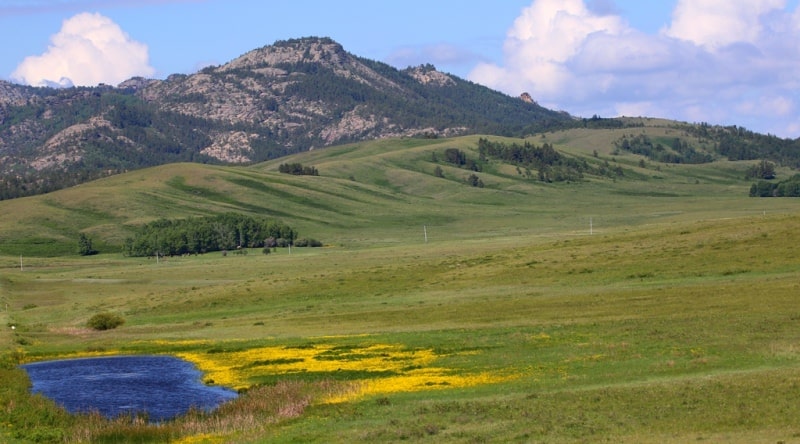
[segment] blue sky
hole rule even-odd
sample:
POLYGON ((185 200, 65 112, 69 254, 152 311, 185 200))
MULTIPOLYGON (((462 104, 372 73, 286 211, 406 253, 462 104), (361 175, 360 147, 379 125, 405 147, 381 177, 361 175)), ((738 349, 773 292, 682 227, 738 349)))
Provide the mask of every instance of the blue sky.
POLYGON ((389 63, 399 68, 428 62, 445 71, 515 96, 527 91, 542 105, 581 116, 642 115, 741 126, 786 137, 800 137, 800 12, 797 0, 521 0, 484 1, 416 0, 391 1, 331 0, 253 1, 221 0, 0 0, 0 38, 5 43, 0 58, 0 79, 33 84, 115 84, 133 75, 162 78, 174 73, 190 73, 210 64, 222 64, 248 51, 280 40, 314 35, 331 37, 353 54, 389 63))

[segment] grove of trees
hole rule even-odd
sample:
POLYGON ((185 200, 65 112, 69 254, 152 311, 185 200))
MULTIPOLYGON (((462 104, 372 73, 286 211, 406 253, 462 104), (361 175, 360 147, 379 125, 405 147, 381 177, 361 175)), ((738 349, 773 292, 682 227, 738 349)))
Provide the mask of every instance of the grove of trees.
POLYGON ((625 135, 619 140, 615 142, 616 148, 632 153, 642 155, 655 162, 669 163, 680 164, 678 163, 693 164, 709 163, 714 160, 713 156, 698 151, 684 140, 676 137, 662 143, 658 141, 654 142, 651 138, 643 134, 629 136, 625 135))
POLYGON ((135 236, 126 239, 123 249, 124 254, 135 257, 152 256, 168 256, 230 250, 238 248, 251 248, 283 246, 293 245, 297 237, 297 232, 288 225, 274 220, 260 219, 236 213, 226 213, 214 216, 172 220, 160 219, 144 225, 135 236))
POLYGON ((300 163, 284 163, 279 165, 279 171, 280 173, 296 175, 307 175, 318 176, 319 174, 318 170, 313 166, 305 166, 300 163))
MULTIPOLYGON (((541 146, 537 146, 527 141, 521 144, 515 143, 507 143, 480 138, 478 142, 479 155, 481 159, 494 158, 530 170, 538 170, 538 180, 545 182, 556 182, 582 179, 585 172, 593 172, 599 174, 603 174, 600 170, 592 167, 586 161, 562 155, 551 145, 546 143, 541 146)), ((622 174, 620 169, 617 174, 622 174)))
POLYGON ((774 183, 764 180, 759 181, 751 186, 749 195, 752 197, 800 197, 800 174, 797 174, 786 180, 774 183))

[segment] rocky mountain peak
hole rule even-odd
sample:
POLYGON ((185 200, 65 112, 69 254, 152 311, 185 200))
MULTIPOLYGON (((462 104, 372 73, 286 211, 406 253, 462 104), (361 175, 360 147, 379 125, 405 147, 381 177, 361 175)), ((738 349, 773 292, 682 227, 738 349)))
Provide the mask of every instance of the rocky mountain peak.
POLYGON ((273 67, 286 64, 309 63, 319 63, 336 66, 348 63, 350 57, 340 44, 328 38, 308 37, 304 38, 279 41, 273 44, 248 52, 219 68, 221 72, 242 69, 256 69, 266 67, 273 67))

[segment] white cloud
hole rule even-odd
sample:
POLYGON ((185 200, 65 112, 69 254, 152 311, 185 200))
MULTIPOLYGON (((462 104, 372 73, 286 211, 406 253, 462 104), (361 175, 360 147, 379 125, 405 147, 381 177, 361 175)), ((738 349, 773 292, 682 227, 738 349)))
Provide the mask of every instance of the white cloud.
POLYGON ((64 21, 61 30, 51 37, 51 44, 43 55, 26 57, 11 75, 13 80, 36 86, 59 86, 80 85, 91 86, 103 83, 115 85, 133 76, 152 76, 155 71, 148 63, 148 46, 134 40, 109 18, 96 13, 80 13, 64 21))
POLYGON ((632 28, 622 17, 594 11, 614 11, 608 8, 588 8, 582 0, 535 0, 523 10, 507 33, 502 64, 478 64, 468 76, 472 80, 515 96, 526 90, 541 104, 582 116, 644 115, 690 121, 740 125, 759 131, 790 137, 800 136, 796 114, 800 101, 800 9, 788 12, 785 0, 754 0, 743 2, 724 0, 679 0, 672 15, 672 22, 657 34, 648 34, 632 28))
POLYGON ((687 40, 696 44, 710 49, 714 49, 735 43, 756 43, 764 29, 761 20, 764 15, 776 10, 785 8, 785 0, 752 0, 742 1, 720 0, 679 0, 673 13, 672 24, 663 32, 668 36, 679 39, 687 40))

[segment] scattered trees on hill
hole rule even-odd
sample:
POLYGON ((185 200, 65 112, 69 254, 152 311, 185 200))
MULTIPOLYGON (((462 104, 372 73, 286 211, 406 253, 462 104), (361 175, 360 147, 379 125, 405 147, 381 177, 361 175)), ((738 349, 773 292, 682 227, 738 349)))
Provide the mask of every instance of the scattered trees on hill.
POLYGON ((527 141, 522 144, 491 141, 481 137, 478 142, 478 147, 481 159, 494 158, 529 170, 534 169, 538 171, 538 179, 544 182, 580 180, 585 172, 594 172, 601 175, 599 170, 592 168, 586 161, 565 156, 556 151, 553 146, 546 143, 541 146, 536 146, 527 141))
POLYGON ((456 148, 446 148, 444 154, 445 161, 461 168, 464 168, 473 171, 480 172, 482 168, 480 164, 474 160, 467 157, 466 153, 456 148))
POLYGON ((299 163, 286 163, 279 165, 279 172, 286 174, 299 175, 307 175, 318 176, 319 174, 318 170, 313 166, 304 166, 299 163))
POLYGON ((639 134, 634 136, 623 135, 623 137, 615 142, 615 146, 619 149, 635 154, 642 155, 655 162, 670 163, 700 164, 712 162, 715 159, 711 155, 699 152, 685 141, 677 137, 667 141, 664 141, 665 145, 660 142, 655 142, 649 137, 643 134, 639 134))
POLYGON ((191 218, 175 220, 161 219, 147 224, 140 229, 138 234, 131 238, 126 239, 123 249, 125 255, 139 257, 145 256, 195 254, 217 251, 224 251, 236 248, 276 247, 293 245, 298 233, 287 225, 277 221, 261 220, 235 213, 225 213, 213 217, 191 218))
POLYGON ((769 159, 780 164, 796 168, 800 167, 800 139, 784 139, 773 135, 756 133, 739 126, 712 126, 708 122, 683 128, 690 134, 700 138, 712 141, 717 144, 717 152, 732 161, 743 160, 769 159))

